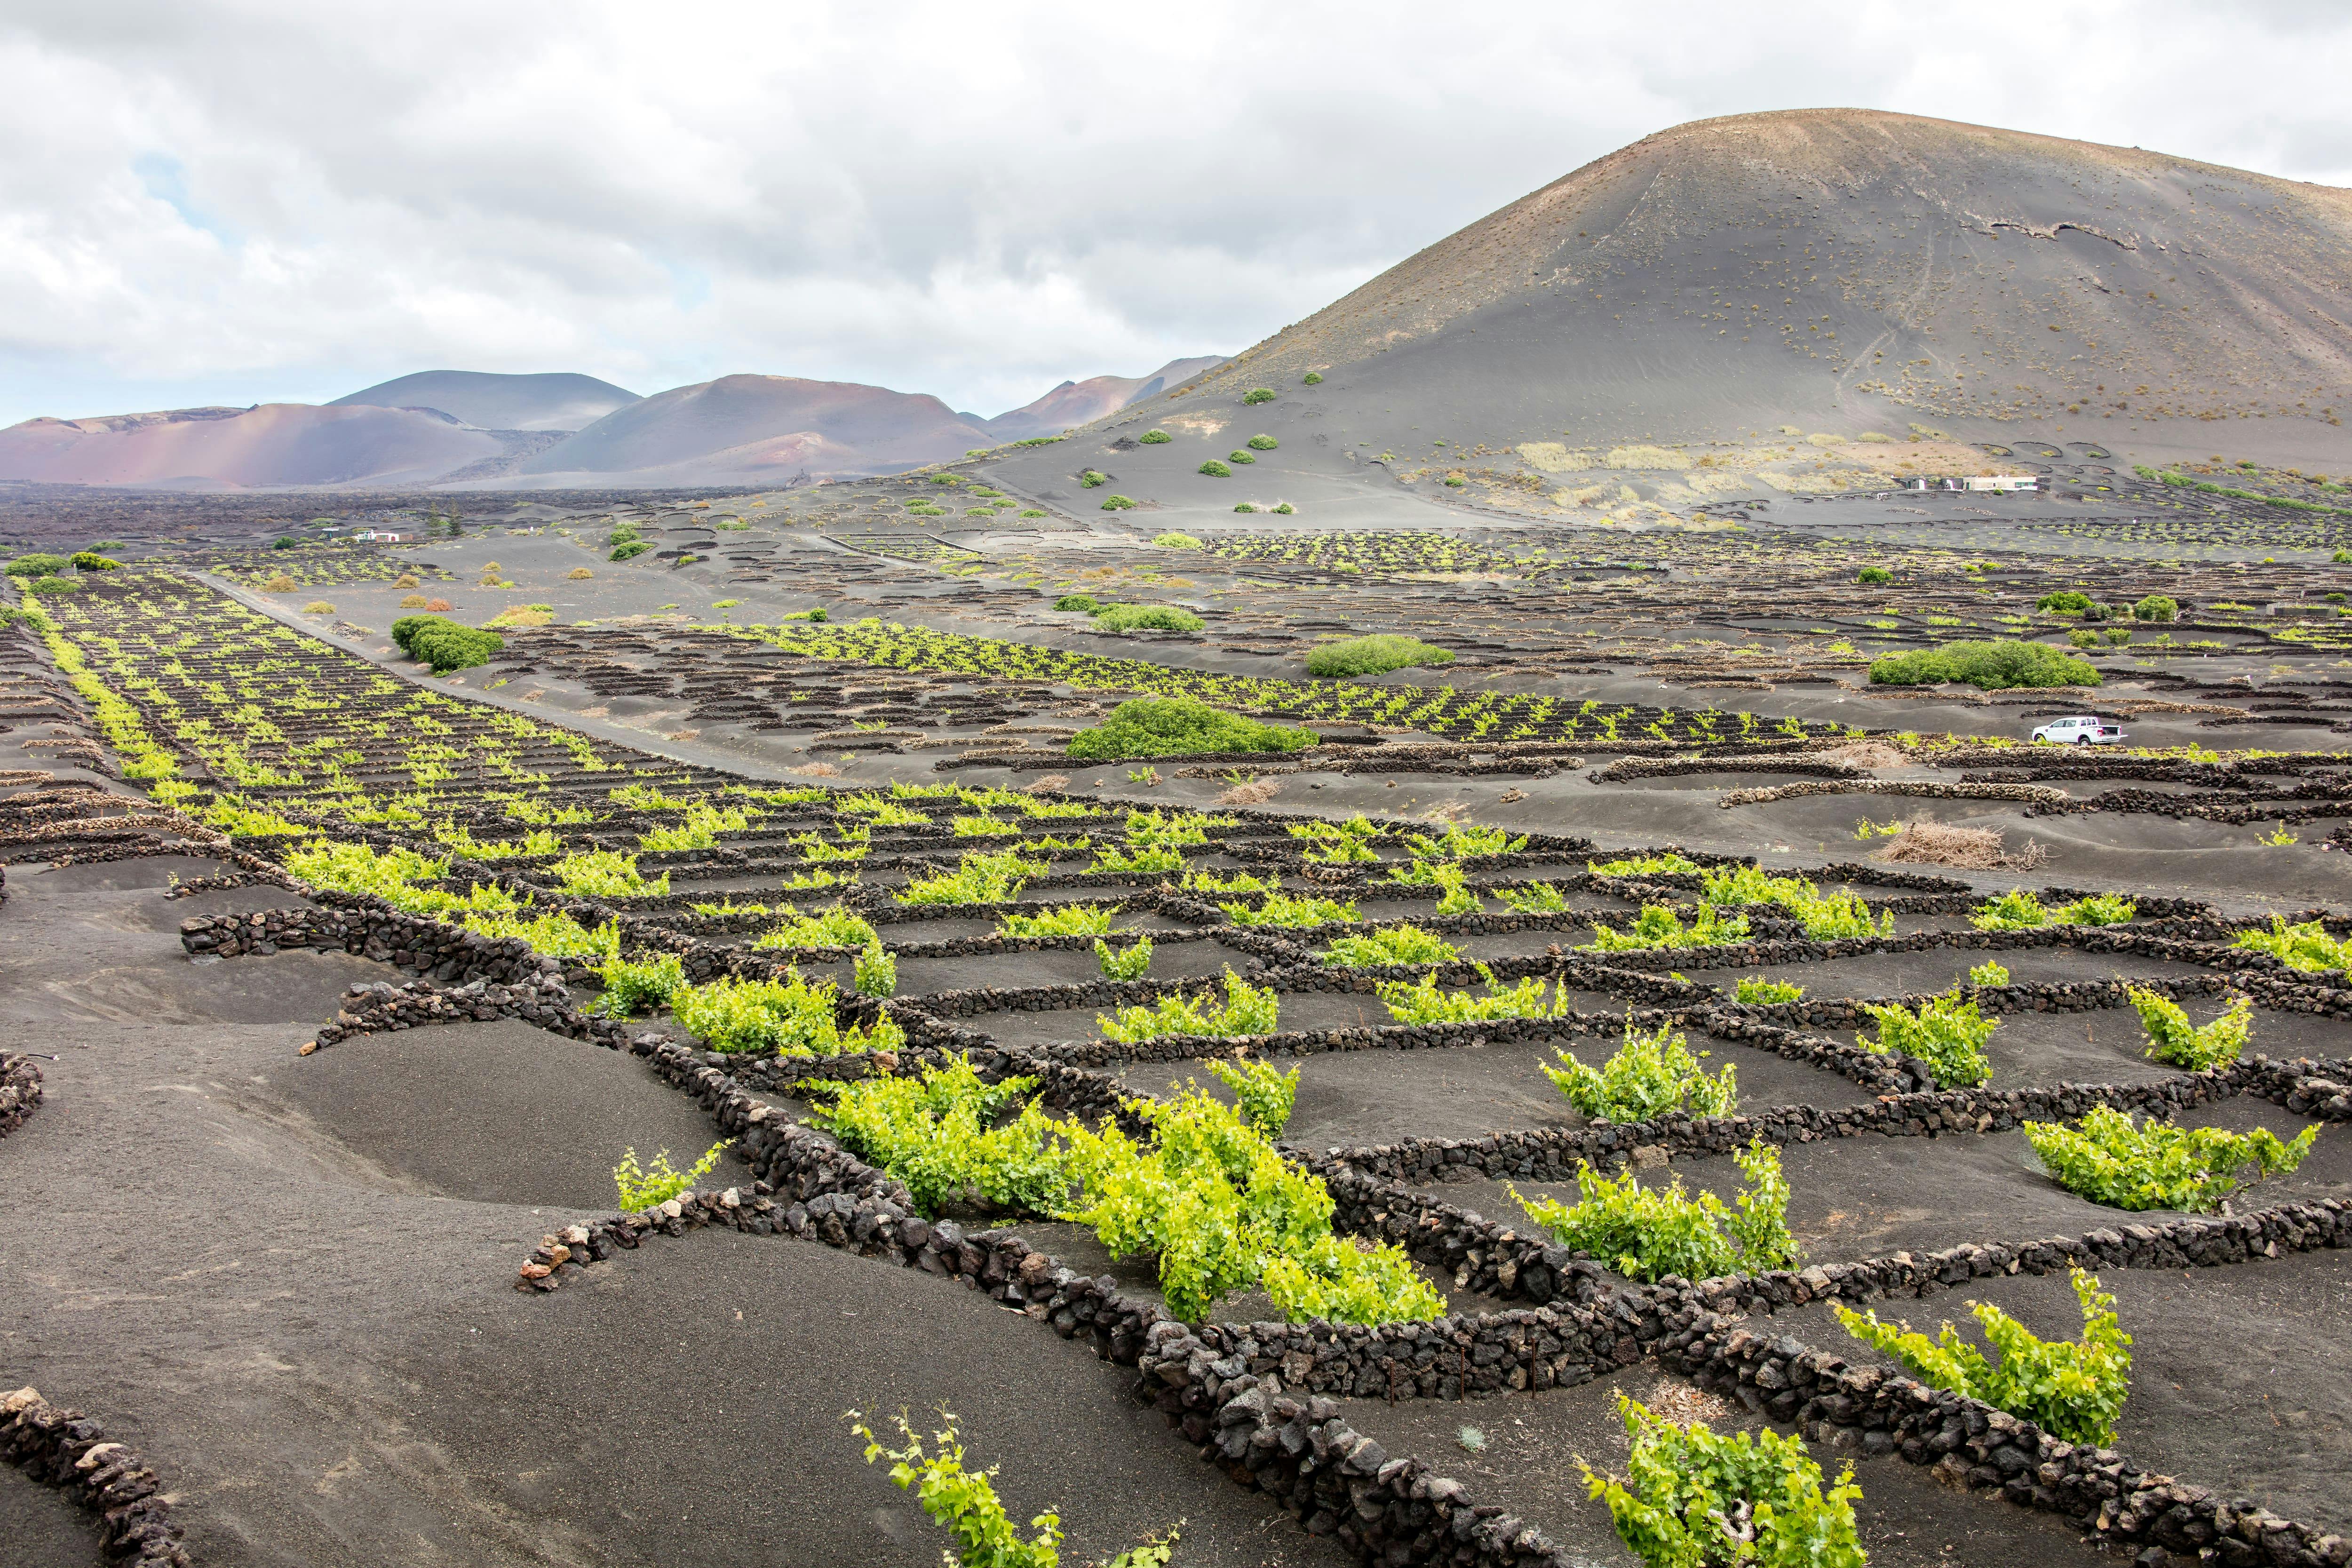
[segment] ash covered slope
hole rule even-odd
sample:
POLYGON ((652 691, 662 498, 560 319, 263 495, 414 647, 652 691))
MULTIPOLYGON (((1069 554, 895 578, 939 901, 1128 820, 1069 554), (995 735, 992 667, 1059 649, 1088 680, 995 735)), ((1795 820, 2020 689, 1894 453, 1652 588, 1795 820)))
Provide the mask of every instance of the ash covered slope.
POLYGON ((994 445, 994 437, 934 397, 861 384, 740 374, 661 393, 623 407, 521 465, 502 485, 521 488, 553 485, 782 483, 804 469, 814 478, 882 472, 960 457, 969 449, 994 445))
POLYGON ((332 400, 327 406, 427 407, 447 414, 466 424, 489 430, 576 431, 615 410, 638 401, 640 395, 589 375, 568 373, 514 374, 440 370, 404 375, 332 400))
POLYGON ((1209 375, 1185 404, 1229 404, 1255 384, 1292 391, 1309 369, 1329 377, 1325 413, 1384 446, 1420 433, 1497 442, 1733 439, 1782 421, 1832 431, 1925 424, 1988 438, 2006 432, 2129 445, 2134 423, 2159 445, 2209 447, 2216 418, 2231 419, 2233 440, 2324 453, 2346 448, 2337 417, 2352 397, 2352 194, 2145 152, 1868 110, 1804 110, 1703 121, 1659 133, 1588 165, 1431 247, 1209 375))

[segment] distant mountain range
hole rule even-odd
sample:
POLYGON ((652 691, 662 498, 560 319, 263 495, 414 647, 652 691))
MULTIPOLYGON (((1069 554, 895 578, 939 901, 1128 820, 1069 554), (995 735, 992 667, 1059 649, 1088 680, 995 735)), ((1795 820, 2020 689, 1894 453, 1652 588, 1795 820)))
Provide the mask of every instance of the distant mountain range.
POLYGON ((508 489, 759 486, 895 471, 1081 425, 1160 393, 1223 362, 1216 355, 1176 360, 1142 377, 1101 376, 1063 384, 1032 403, 991 418, 955 412, 937 397, 849 383, 740 374, 647 396, 578 374, 509 374, 440 370, 402 376, 320 405, 281 404, 184 409, 78 419, 36 418, 0 430, 0 479, 173 489, 460 485, 508 489))

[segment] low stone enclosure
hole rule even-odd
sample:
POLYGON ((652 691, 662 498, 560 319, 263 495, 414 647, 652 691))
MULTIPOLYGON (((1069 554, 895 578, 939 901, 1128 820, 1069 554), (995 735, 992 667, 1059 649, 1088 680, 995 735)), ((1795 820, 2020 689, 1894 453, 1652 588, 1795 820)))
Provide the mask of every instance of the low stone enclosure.
MULTIPOLYGON (((540 726, 477 777, 418 778, 361 674, 308 652, 311 686, 350 705, 264 707, 288 751, 249 750, 241 782, 187 745, 163 746, 194 787, 165 813, 101 788, 0 816, 7 859, 45 863, 199 852, 224 868, 161 894, 282 887, 278 908, 181 921, 190 960, 262 965, 288 951, 331 949, 386 964, 383 982, 355 986, 302 1049, 393 1050, 405 1030, 516 1018, 549 1032, 548 1048, 623 1050, 696 1102, 749 1166, 749 1180, 554 1226, 500 1288, 546 1295, 615 1269, 650 1269, 712 1226, 957 1279, 1121 1367, 1204 1459, 1365 1563, 1568 1566, 1577 1559, 1541 1528, 1359 1431, 1343 1401, 1509 1401, 1656 1367, 1836 1450, 1927 1468, 1956 1489, 1952 1508, 2017 1507, 2056 1515, 2143 1559, 2308 1564, 2352 1560, 2344 1538, 2260 1508, 2261 1479, 2170 1477, 2117 1449, 2069 1445, 2004 1412, 1801 1340, 1772 1321, 1821 1301, 1900 1301, 2073 1267, 2218 1278, 2352 1246, 2352 1199, 2281 1179, 2216 1215, 2105 1211, 2025 1175, 2065 1229, 1867 1250, 1826 1239, 1800 1268, 1643 1284, 1520 1222, 1497 1222, 1445 1195, 1473 1183, 1570 1182, 1582 1163, 1706 1176, 1755 1138, 1790 1155, 1884 1148, 1961 1184, 1966 1161, 2034 1119, 2071 1119, 2097 1105, 2183 1118, 2260 1108, 2344 1137, 2352 1104, 2352 985, 2233 944, 2252 921, 2192 899, 2143 898, 2126 923, 1979 931, 1968 918, 1987 895, 1962 879, 1832 863, 1806 873, 1825 891, 1855 893, 1892 933, 1817 940, 1783 908, 1748 906, 1748 938, 1706 946, 1601 951, 1594 937, 1657 910, 1698 918, 1702 879, 1746 861, 1557 836, 1449 837, 1446 823, 1364 817, 1360 831, 1237 807, 1176 823, 1057 790, 805 792, 682 766, 540 726), (1045 1215, 925 1215, 904 1182, 802 1119, 799 1081, 910 1075, 961 1056, 988 1082, 1023 1076, 1061 1113, 1136 1122, 1137 1074, 1247 1054, 1298 1068, 1302 1090, 1285 1157, 1326 1184, 1342 1235, 1399 1243, 1432 1283, 1469 1299, 1433 1321, 1370 1324, 1175 1320, 1128 1258, 1099 1273, 1061 1262, 1045 1215), (836 983, 835 1025, 898 1024, 899 1047, 824 1058, 712 1051, 659 1009, 632 1019, 592 1015, 593 955, 450 922, 421 907, 478 889, 610 940, 623 959, 674 957, 690 983, 798 973, 836 983), (1570 1114, 1535 1071, 1549 1056, 1664 1027, 1739 1067, 1748 1100, 1734 1114, 1616 1124, 1570 1114), (1867 1006, 1957 993, 2019 1039, 1985 1088, 1938 1088, 1933 1065, 1863 1045, 1867 1006), (2236 994, 2255 1004, 2252 1040, 2241 1061, 2193 1073, 2146 1062, 2125 982, 2210 1016, 2236 994), (1117 1041, 1095 1026, 1097 1011, 1220 992, 1227 968, 1281 1002, 1273 1033, 1117 1041), (761 946, 786 900, 834 902, 866 922, 907 984, 888 998, 854 994, 853 946, 761 946), (1427 979, 1449 990, 1542 979, 1555 1003, 1538 1016, 1409 1025, 1390 1017, 1379 984, 1427 979), (1004 917, 1114 906, 1115 944, 1152 938, 1153 964, 1139 980, 1097 973, 1091 937, 1009 935, 1004 917), (288 862, 317 841, 434 860, 388 896, 292 875, 288 862), (1358 968, 1324 962, 1332 941, 1411 924, 1460 950, 1442 964, 1358 968), (342 764, 371 816, 298 786, 250 781, 330 738, 361 760, 342 764), (911 884, 1014 847, 1035 868, 988 898, 923 903, 911 884), (1487 1072, 1476 1133, 1432 1131, 1439 1076, 1487 1072), (1275 896, 1211 885, 1247 875, 1324 909, 1311 924, 1257 923, 1275 896), (588 891, 561 868, 600 853, 628 860, 634 891, 588 891), (697 808, 741 803, 758 815, 684 848, 697 808), (1742 1005, 1736 982, 1763 976, 1803 984, 1798 1001, 1742 1005), (517 799, 550 820, 513 815, 497 795, 519 773, 545 775, 517 799), (1120 867, 1159 839, 1178 863, 1120 867), (2014 971, 2005 984, 1969 978, 1988 959, 2014 971), (414 785, 425 809, 383 805, 414 785)), ((68 1487, 153 1561, 177 1561, 160 1486, 84 1421, 28 1398, 0 1428, 26 1473, 68 1487)), ((468 745, 514 732, 437 693, 430 715, 468 745)), ((160 737, 169 714, 134 691, 120 700, 160 737)))
MULTIPOLYGON (((2067 1237, 1992 1240, 1688 1283, 1634 1284, 1528 1228, 1490 1222, 1414 1189, 1461 1169, 1498 1179, 1559 1178, 1580 1164, 1717 1154, 1759 1137, 1784 1146, 1868 1135, 1941 1141, 1986 1135, 2105 1105, 2160 1115, 2250 1096, 2330 1123, 2352 1120, 2352 1060, 2245 1061, 2140 1081, 1937 1090, 1927 1068, 1806 1031, 1866 1022, 1861 996, 1745 1006, 1717 988, 1648 969, 1649 955, 1536 952, 1486 967, 1620 998, 1627 1010, 1466 1024, 1304 1029, 1255 1037, 1002 1044, 988 1030, 1001 1017, 1118 1005, 1213 984, 1209 979, 971 987, 890 999, 909 1043, 898 1051, 814 1060, 731 1057, 575 1008, 551 961, 354 896, 313 889, 313 907, 184 922, 190 952, 226 955, 334 945, 433 977, 356 992, 312 1047, 409 1027, 504 1016, 641 1056, 740 1143, 754 1182, 551 1231, 517 1272, 516 1286, 536 1292, 708 1226, 814 1241, 963 1281, 1139 1373, 1138 1388, 1215 1463, 1370 1563, 1559 1564, 1570 1561, 1535 1527, 1485 1505, 1421 1459, 1387 1454, 1342 1418, 1341 1398, 1492 1398, 1573 1385, 1648 1360, 1828 1446, 1928 1467, 1955 1487, 2068 1518, 2103 1542, 2251 1563, 2343 1561, 2343 1540, 2150 1470, 2116 1451, 2065 1443, 2000 1410, 1776 1334, 1759 1321, 1808 1300, 1905 1300, 2021 1272, 2229 1268, 2352 1243, 2352 1201, 2286 1201, 2236 1215, 2126 1221, 2067 1237), (1878 1093, 1852 1110, 1790 1104, 1743 1113, 1289 1152, 1329 1184, 1340 1230, 1400 1242, 1436 1275, 1499 1305, 1484 1312, 1383 1326, 1175 1321, 1153 1298, 1068 1268, 1019 1234, 924 1218, 904 1186, 769 1100, 814 1069, 829 1078, 914 1073, 961 1054, 989 1080, 1034 1076, 1047 1104, 1069 1113, 1118 1116, 1134 1094, 1112 1071, 1130 1060, 1178 1061, 1248 1053, 1297 1058, 1569 1042, 1664 1023, 1834 1074, 1878 1093)), ((1955 973, 1990 956, 2095 955, 2195 968, 2133 981, 2187 1002, 2246 993, 2270 1016, 2352 1021, 2352 989, 2228 945, 2238 926, 2190 900, 2127 926, 1931 931, 1827 942, 1786 937, 1672 954, 1693 973, 1948 951, 1955 973)), ((1317 963, 1302 932, 1231 929, 1212 904, 1144 889, 1123 900, 1127 910, 1194 923, 1246 951, 1244 973, 1286 996, 1368 990, 1371 980, 1432 973, 1455 985, 1479 978, 1467 964, 1354 973, 1317 963)), ((1994 1017, 2129 1013, 2121 981, 2017 981, 1968 991, 1994 1017)), ((680 942, 650 916, 578 909, 622 921, 646 952, 677 951, 694 975, 782 973, 786 959, 709 938, 680 942)), ((898 956, 952 953, 1012 964, 1078 939, 920 938, 921 923, 880 926, 898 956)), ((1542 941, 1567 917, 1426 917, 1423 928, 1542 941)), ((871 1022, 876 1003, 845 996, 841 1022, 871 1022)), ((1598 894, 1624 885, 1590 873, 1558 882, 1598 894)))

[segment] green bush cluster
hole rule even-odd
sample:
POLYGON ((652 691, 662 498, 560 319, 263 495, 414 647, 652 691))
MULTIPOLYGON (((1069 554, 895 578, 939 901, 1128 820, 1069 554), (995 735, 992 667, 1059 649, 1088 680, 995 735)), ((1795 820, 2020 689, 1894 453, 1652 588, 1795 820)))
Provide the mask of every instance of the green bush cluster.
POLYGON ((1555 1050, 1559 1066, 1539 1064, 1545 1074, 1577 1110, 1589 1117, 1620 1122, 1644 1121, 1670 1111, 1684 1111, 1694 1117, 1731 1116, 1738 1104, 1736 1067, 1727 1062, 1718 1075, 1711 1076, 1690 1050, 1684 1035, 1663 1023, 1654 1033, 1636 1032, 1629 1018, 1620 1047, 1598 1068, 1587 1066, 1570 1052, 1555 1050))
POLYGON ((1320 960, 1328 967, 1372 967, 1448 963, 1459 958, 1457 948, 1441 937, 1416 926, 1407 925, 1336 938, 1320 960))
POLYGON ((1207 548, 1201 540, 1193 536, 1178 531, 1169 531, 1155 536, 1151 542, 1152 545, 1159 548, 1192 550, 1197 551, 1207 548))
POLYGON ((1139 504, 1135 500, 1115 492, 1104 500, 1100 504, 1100 510, 1134 510, 1139 504))
POLYGON ((1103 606, 1090 614, 1095 628, 1108 633, 1119 634, 1140 629, 1195 632, 1202 629, 1206 623, 1200 616, 1178 606, 1163 605, 1144 605, 1114 604, 1103 606))
POLYGON ((1736 1195, 1736 1206, 1702 1189, 1696 1200, 1686 1195, 1679 1175, 1665 1188, 1643 1188, 1633 1170, 1613 1180, 1583 1163, 1576 1175, 1580 1201, 1570 1206, 1549 1199, 1529 1200, 1511 1193, 1531 1219, 1565 1246, 1587 1252, 1631 1278, 1652 1284, 1670 1274, 1696 1281, 1739 1271, 1757 1272, 1794 1266, 1800 1253, 1785 1224, 1789 1194, 1777 1151, 1758 1138, 1734 1156, 1748 1182, 1736 1195))
POLYGON ((1279 444, 1276 437, 1265 434, 1260 434, 1250 437, 1245 445, 1250 448, 1262 451, 1277 449, 1279 444))
POLYGON ((1748 918, 1745 914, 1721 915, 1715 904, 1700 903, 1691 925, 1686 928, 1672 907, 1646 904, 1631 926, 1621 930, 1595 923, 1592 942, 1583 945, 1581 950, 1605 952, 1719 945, 1747 941, 1750 935, 1748 918))
POLYGON ((1307 671, 1316 677, 1336 679, 1412 667, 1434 668, 1454 663, 1455 654, 1407 636, 1396 634, 1374 634, 1325 643, 1310 650, 1307 658, 1307 671))
POLYGON ((1867 584, 1882 584, 1893 582, 1893 574, 1885 568, 1873 565, 1864 567, 1857 573, 1856 583, 1867 584))
POLYGON ((2148 1043, 2145 1056, 2198 1072, 2238 1061, 2250 1037, 2252 1010, 2252 1001, 2244 995, 2234 996, 2225 1013, 2201 1027, 2191 1024, 2183 1009, 2163 994, 2136 986, 2126 986, 2126 995, 2140 1017, 2148 1043))
POLYGON ((1561 1016, 1572 1010, 1572 999, 1565 987, 1555 987, 1550 999, 1545 998, 1546 982, 1541 976, 1529 976, 1507 986, 1496 982, 1486 964, 1475 965, 1486 986, 1484 994, 1439 988, 1433 972, 1414 982, 1379 982, 1375 990, 1394 1020, 1406 1026, 1479 1022, 1508 1018, 1545 1019, 1561 1016))
POLYGON ((1302 382, 1306 384, 1320 384, 1325 379, 1320 374, 1310 370, 1303 375, 1302 382))
POLYGON ((883 1012, 871 1026, 842 1029, 837 1021, 837 991, 831 981, 808 981, 789 967, 782 980, 723 979, 685 988, 669 998, 674 1017, 710 1050, 727 1053, 827 1056, 898 1048, 905 1043, 904 1031, 883 1012))
POLYGON ((1957 987, 1951 994, 1924 999, 1914 1010, 1896 1004, 1860 1004, 1878 1022, 1877 1037, 1861 1036, 1858 1043, 1875 1053, 1917 1058, 1928 1064, 1940 1089, 1980 1087, 1990 1079, 1991 1067, 1981 1047, 1999 1026, 1999 1020, 1982 1017, 1976 999, 1962 1000, 1957 987))
POLYGON ((1591 1499, 1603 1500, 1622 1542, 1651 1568, 1865 1568, 1853 1505, 1862 1496, 1850 1462, 1830 1487, 1801 1438, 1767 1429, 1720 1436, 1700 1423, 1683 1426, 1661 1419, 1621 1392, 1616 1395, 1629 1441, 1628 1477, 1623 1482, 1600 1474, 1580 1459, 1591 1499))
POLYGON ((84 584, 79 578, 58 575, 46 575, 33 578, 26 583, 26 592, 40 596, 58 596, 82 592, 84 584))
POLYGON ((2084 1329, 2079 1341, 2043 1341, 1993 1305, 1971 1301, 1969 1307, 2000 1359, 1996 1363, 1965 1341, 1948 1321, 1934 1342, 1903 1323, 1883 1324, 1875 1314, 1836 1306, 1838 1317, 1850 1334, 1897 1360, 1928 1385, 1976 1399, 2030 1421, 2062 1440, 2095 1446, 2111 1445, 2129 1385, 2131 1336, 2121 1331, 2113 1296, 2101 1291, 2098 1278, 2076 1267, 2070 1277, 2081 1306, 2084 1329))
POLYGON ((1270 987, 1252 986, 1228 967, 1224 972, 1225 1001, 1213 1005, 1204 996, 1175 994, 1162 996, 1153 1003, 1120 1008, 1115 1016, 1097 1016, 1097 1024, 1105 1038, 1119 1043, 1133 1044, 1162 1037, 1190 1036, 1223 1037, 1273 1034, 1278 1025, 1278 994, 1270 987))
POLYGON ((394 619, 391 630, 394 642, 414 659, 429 665, 436 675, 483 665, 505 647, 503 637, 496 632, 466 626, 438 616, 418 615, 394 619))
POLYGON ((1154 952, 1153 943, 1148 936, 1139 936, 1126 949, 1116 949, 1099 936, 1093 943, 1099 971, 1107 979, 1117 981, 1132 981, 1143 978, 1148 973, 1154 952))
POLYGON ((1805 988, 1795 984, 1753 977, 1743 977, 1735 984, 1735 1001, 1744 1005, 1773 1005, 1791 1003, 1801 1000, 1805 988))
POLYGON ((735 1141, 729 1139, 714 1144, 686 1173, 674 1170, 667 1147, 658 1152, 649 1168, 641 1166, 633 1145, 625 1151, 623 1160, 613 1170, 618 1194, 618 1205, 624 1213, 639 1213, 690 1189, 694 1184, 715 1169, 724 1150, 735 1141))
POLYGON ((6 563, 5 575, 17 578, 35 579, 63 574, 69 563, 68 558, 51 553, 36 552, 25 553, 12 559, 6 563))
POLYGON ((1885 655, 1871 662, 1868 678, 1873 684, 1919 685, 1952 682, 1970 684, 1985 689, 2099 685, 2103 678, 2093 665, 2045 643, 2028 640, 1958 641, 1939 648, 1885 655))
POLYGON ((2090 1201, 2129 1211, 2169 1208, 2197 1213, 2216 1206, 2240 1185, 2239 1173, 2251 1164, 2259 1179, 2295 1170, 2315 1142, 2320 1128, 2315 1123, 2288 1143, 2263 1128, 2244 1135, 2212 1127, 2183 1128, 2166 1121, 2135 1125, 2129 1115, 2101 1105, 2087 1111, 2078 1128, 2032 1121, 2024 1122, 2025 1135, 2046 1168, 2062 1185, 2090 1201))
POLYGON ((1317 744, 1318 738, 1312 731, 1271 725, 1214 709, 1194 698, 1134 698, 1121 703, 1098 724, 1076 732, 1068 742, 1066 754, 1083 761, 1114 761, 1216 752, 1289 752, 1317 744))
POLYGON ((2328 935, 2318 919, 2289 926, 2282 917, 2273 915, 2270 931, 2254 930, 2240 932, 2234 943, 2238 948, 2271 953, 2289 968, 2307 973, 2322 973, 2352 969, 2352 939, 2339 941, 2328 935))
POLYGON ((1109 933, 1120 907, 1114 905, 1091 906, 1072 904, 1042 909, 1035 912, 1008 911, 999 919, 999 934, 1013 938, 1040 938, 1075 936, 1099 936, 1109 933))
POLYGON ((1211 458, 1202 462, 1196 471, 1207 476, 1223 479, 1232 477, 1232 468, 1224 460, 1211 458))
POLYGON ((2150 595, 2137 602, 2133 607, 2133 614, 2136 619, 2155 622, 2170 622, 2176 620, 2179 611, 2179 605, 2173 597, 2162 595, 2150 595))
POLYGON ((1101 604, 1090 595, 1078 593, 1061 595, 1055 601, 1053 607, 1055 611, 1067 612, 1093 613, 1102 607, 1101 604))
POLYGON ((1256 387, 1244 394, 1242 402, 1246 405, 1262 405, 1275 400, 1277 395, 1273 389, 1263 387, 1256 387))
POLYGON ((1138 437, 1139 444, 1148 445, 1170 443, 1173 438, 1165 431, 1156 427, 1146 431, 1138 437))
POLYGON ((77 570, 86 572, 97 572, 119 570, 121 563, 100 554, 92 551, 77 552, 68 559, 77 570))
POLYGON ((2043 907, 2035 894, 2025 890, 2011 890, 1978 906, 1970 914, 1971 924, 1979 930, 1995 931, 2035 929, 2053 924, 2074 924, 2103 926, 2126 923, 2136 916, 2137 907, 2131 900, 2116 894, 2094 895, 2052 910, 2043 907))
POLYGON ((1276 890, 1266 893, 1256 906, 1237 902, 1221 902, 1219 907, 1234 923, 1244 926, 1307 929, 1328 924, 1356 922, 1360 917, 1354 902, 1311 895, 1295 896, 1276 890))

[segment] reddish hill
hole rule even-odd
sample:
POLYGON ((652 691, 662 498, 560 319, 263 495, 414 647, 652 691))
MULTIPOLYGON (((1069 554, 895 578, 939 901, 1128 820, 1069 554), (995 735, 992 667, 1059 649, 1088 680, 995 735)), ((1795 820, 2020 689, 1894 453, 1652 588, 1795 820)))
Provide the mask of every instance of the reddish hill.
POLYGON ((1195 375, 1223 363, 1223 356, 1210 355, 1174 360, 1143 377, 1096 376, 1084 381, 1066 381, 1032 403, 985 421, 987 428, 1001 441, 1059 434, 1180 385, 1195 375))
POLYGON ((593 483, 603 485, 645 483, 772 483, 803 467, 814 477, 893 471, 961 456, 969 449, 994 445, 997 437, 952 411, 938 398, 868 385, 740 374, 664 392, 617 410, 520 466, 506 484, 593 483))
POLYGON ((425 413, 372 406, 323 407, 279 403, 243 409, 207 407, 81 419, 35 418, 0 430, 0 479, 164 488, 318 486, 424 482, 501 453, 498 438, 425 413))

